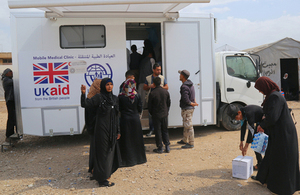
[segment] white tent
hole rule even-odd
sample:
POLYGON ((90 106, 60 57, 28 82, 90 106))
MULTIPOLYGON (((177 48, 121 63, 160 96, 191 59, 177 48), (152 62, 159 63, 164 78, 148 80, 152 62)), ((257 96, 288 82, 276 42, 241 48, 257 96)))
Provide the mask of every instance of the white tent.
POLYGON ((287 37, 276 42, 259 46, 257 47, 243 50, 251 54, 255 54, 260 56, 260 69, 263 76, 267 76, 275 82, 276 82, 279 87, 281 87, 281 80, 284 73, 288 73, 290 81, 290 88, 295 88, 295 96, 299 89, 299 85, 300 79, 299 81, 300 49, 300 42, 291 38, 287 37))
POLYGON ((227 44, 224 45, 215 49, 215 52, 228 51, 240 51, 240 50, 234 47, 227 44))

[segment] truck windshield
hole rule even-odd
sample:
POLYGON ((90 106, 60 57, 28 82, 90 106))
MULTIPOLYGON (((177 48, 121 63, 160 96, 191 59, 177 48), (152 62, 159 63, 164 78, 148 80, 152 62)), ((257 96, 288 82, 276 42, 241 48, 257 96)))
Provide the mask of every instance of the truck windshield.
POLYGON ((258 75, 255 66, 250 58, 246 56, 227 56, 226 59, 227 73, 232 76, 251 81, 255 82, 258 78, 258 75))

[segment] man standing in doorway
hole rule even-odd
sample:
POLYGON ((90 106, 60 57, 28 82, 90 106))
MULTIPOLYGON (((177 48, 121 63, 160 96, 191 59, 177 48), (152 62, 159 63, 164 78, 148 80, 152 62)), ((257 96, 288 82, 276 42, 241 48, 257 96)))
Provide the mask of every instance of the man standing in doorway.
MULTIPOLYGON (((149 95, 151 92, 155 87, 153 81, 155 77, 159 77, 161 80, 161 81, 160 85, 163 89, 168 90, 168 86, 167 81, 161 73, 161 65, 157 63, 156 62, 153 66, 153 74, 147 76, 144 84, 143 88, 146 92, 145 103, 145 105, 148 105, 148 99, 149 95)), ((154 129, 152 121, 152 117, 150 113, 149 118, 149 127, 150 131, 147 135, 147 136, 151 136, 153 133, 154 129)))
POLYGON ((132 53, 130 55, 130 70, 133 72, 137 86, 138 86, 139 76, 139 68, 140 62, 142 58, 142 55, 137 52, 137 47, 136 45, 132 45, 131 48, 132 53))
POLYGON ((192 81, 188 79, 190 75, 189 71, 185 70, 181 70, 183 71, 178 71, 180 74, 180 81, 182 81, 182 84, 180 88, 181 99, 180 100, 181 113, 183 120, 183 124, 184 130, 183 135, 183 139, 177 142, 179 144, 186 144, 180 148, 186 148, 186 149, 195 147, 194 146, 194 131, 193 127, 192 120, 194 109, 194 107, 198 105, 195 100, 195 92, 194 88, 193 83, 192 81))
POLYGON ((282 81, 282 90, 284 91, 284 95, 286 100, 289 100, 289 86, 288 73, 285 73, 283 78, 282 81))
POLYGON ((147 51, 144 52, 147 53, 147 57, 143 58, 140 63, 139 70, 139 78, 138 93, 140 94, 143 104, 143 108, 146 108, 147 106, 147 104, 145 104, 145 100, 146 92, 143 88, 144 88, 144 84, 147 76, 151 74, 152 74, 153 65, 155 64, 155 60, 152 57, 152 53, 147 51))

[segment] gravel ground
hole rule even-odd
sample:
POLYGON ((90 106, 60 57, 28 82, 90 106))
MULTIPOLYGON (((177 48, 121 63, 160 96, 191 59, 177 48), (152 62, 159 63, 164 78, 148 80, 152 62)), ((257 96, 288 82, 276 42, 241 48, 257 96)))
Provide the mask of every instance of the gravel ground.
MULTIPOLYGON (((7 147, 3 153, 0 153, 0 194, 105 194, 200 194, 251 194, 255 195, 266 194, 271 194, 267 188, 250 179, 244 180, 232 178, 232 160, 242 153, 238 150, 240 133, 239 131, 226 131, 225 129, 214 126, 207 127, 195 127, 195 148, 183 150, 176 142, 181 139, 182 133, 182 128, 168 130, 170 131, 171 153, 158 154, 151 152, 155 147, 155 141, 153 136, 149 138, 145 138, 145 145, 147 149, 147 163, 132 167, 118 169, 112 176, 110 180, 117 184, 109 188, 104 187, 99 188, 96 181, 90 181, 88 172, 89 138, 86 134, 73 136, 41 137, 24 135, 23 139, 19 141, 15 147, 7 147)), ((0 144, 5 140, 5 130, 7 113, 4 101, 0 103, 0 144)), ((296 119, 299 123, 296 125, 299 130, 300 117, 300 103, 296 102, 288 102, 289 106, 294 109, 296 119)), ((254 157, 254 163, 256 163, 254 152, 249 148, 247 155, 254 157)), ((256 175, 255 171, 252 175, 256 175)))

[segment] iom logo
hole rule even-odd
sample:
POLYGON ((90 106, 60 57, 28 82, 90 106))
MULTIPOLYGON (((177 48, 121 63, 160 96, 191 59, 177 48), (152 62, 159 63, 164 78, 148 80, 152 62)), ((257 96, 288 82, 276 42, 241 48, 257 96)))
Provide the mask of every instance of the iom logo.
POLYGON ((85 73, 85 78, 86 82, 90 87, 91 85, 95 79, 95 78, 100 79, 106 78, 107 77, 112 79, 113 75, 112 69, 108 63, 107 62, 104 66, 99 64, 93 64, 87 67, 87 73, 85 73))

